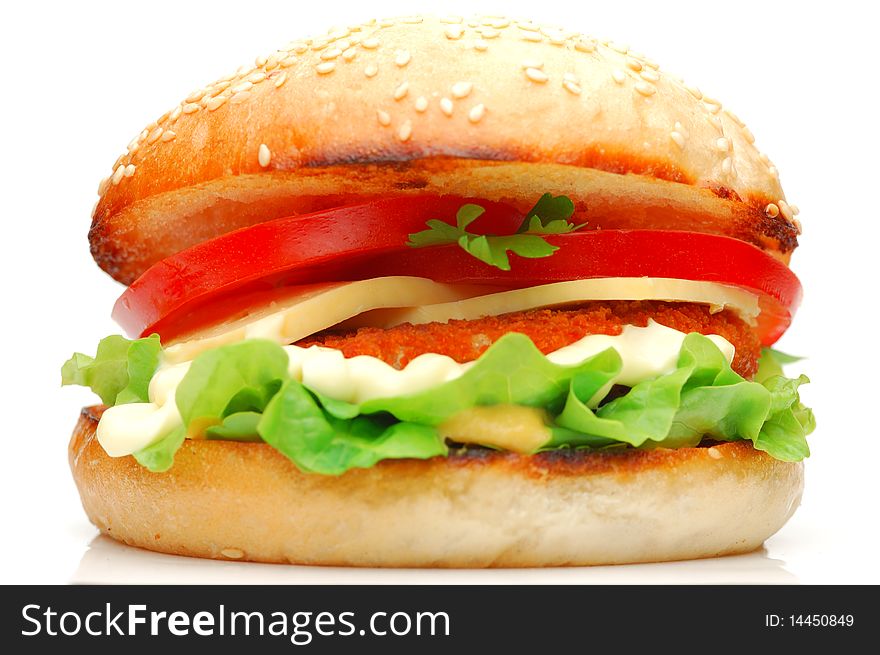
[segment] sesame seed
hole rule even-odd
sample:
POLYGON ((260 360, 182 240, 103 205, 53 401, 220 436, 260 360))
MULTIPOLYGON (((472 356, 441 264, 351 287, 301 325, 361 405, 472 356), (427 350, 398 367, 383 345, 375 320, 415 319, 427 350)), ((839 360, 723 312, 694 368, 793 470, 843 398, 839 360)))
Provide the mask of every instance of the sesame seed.
POLYGON ((224 104, 228 97, 225 95, 221 95, 212 98, 207 102, 206 106, 209 111, 213 111, 217 109, 224 104))
POLYGON ((722 106, 720 102, 711 98, 704 96, 703 101, 704 105, 708 111, 712 114, 716 114, 721 111, 722 106))
POLYGON ((120 164, 115 170, 112 176, 111 181, 113 185, 118 185, 122 178, 124 174, 124 166, 120 164))
POLYGON ((711 459, 719 459, 723 458, 723 454, 715 447, 707 448, 707 453, 711 459))
POLYGON ((295 55, 291 55, 283 59, 280 63, 280 67, 287 68, 293 65, 297 61, 297 57, 295 55))
POLYGON ((134 175, 136 168, 134 164, 128 164, 124 169, 124 176, 126 177, 130 177, 134 175))
POLYGON ((375 49, 379 47, 380 43, 378 39, 374 37, 369 37, 361 42, 361 46, 366 49, 375 49))
POLYGON ((770 218, 776 218, 779 214, 779 207, 773 203, 769 203, 765 208, 765 214, 770 218))
POLYGON ((110 177, 105 177, 100 180, 97 191, 99 196, 103 196, 106 190, 110 183, 110 177))
POLYGON ((407 142, 411 138, 412 132, 412 124, 410 120, 406 120, 401 126, 398 132, 398 136, 399 140, 403 142, 407 142))
POLYGON ((440 18, 440 22, 444 24, 459 24, 463 22, 463 18, 459 16, 446 16, 440 18))
POLYGON ((194 103, 200 100, 206 93, 206 89, 200 89, 193 92, 188 95, 185 99, 185 103, 194 103))
POLYGON ((249 99, 252 95, 252 93, 245 91, 244 92, 240 92, 233 95, 229 100, 230 104, 239 104, 249 99))
POLYGON ((496 38, 500 36, 500 32, 498 30, 490 28, 485 28, 481 30, 481 36, 485 39, 492 39, 496 38))
POLYGON ((138 140, 142 141, 146 139, 149 133, 149 129, 145 128, 141 133, 138 140))
POLYGON ((802 225, 800 221, 796 218, 794 218, 793 220, 792 218, 792 223, 796 230, 798 235, 802 234, 802 225))
POLYGON ((370 64, 365 67, 364 72, 365 76, 369 78, 374 77, 378 72, 378 66, 374 64, 370 64))
POLYGON ((266 64, 266 69, 273 69, 279 65, 280 61, 286 57, 287 53, 281 50, 273 52, 269 57, 266 64))
POLYGON ((745 128, 745 123, 734 113, 728 109, 725 109, 724 112, 737 126, 741 128, 745 128))
POLYGON ((471 108, 468 114, 468 120, 472 123, 478 123, 482 119, 486 112, 485 104, 480 103, 471 108))
POLYGON ((182 105, 178 105, 171 113, 168 120, 172 123, 178 119, 182 112, 182 105))
POLYGON ((248 81, 244 81, 234 86, 229 90, 233 93, 239 93, 248 90, 253 87, 253 83, 248 81))
POLYGON ((289 52, 291 50, 298 54, 304 54, 308 49, 308 45, 301 42, 296 42, 298 43, 293 43, 291 48, 287 48, 289 52))
POLYGON ((525 74, 528 79, 533 82, 540 83, 545 83, 549 80, 549 76, 541 70, 537 68, 525 68, 525 74))
POLYGON ((408 82, 404 81, 399 85, 396 88, 393 93, 394 100, 398 101, 404 98, 408 94, 409 86, 408 82))
POLYGON ((629 57, 626 63, 629 68, 634 71, 637 72, 641 71, 643 68, 642 64, 636 59, 629 57))
POLYGON ((217 95, 223 91, 231 85, 231 81, 221 81, 214 84, 211 88, 209 94, 212 97, 217 95))
POLYGON ((232 559, 240 559, 244 556, 244 552, 242 550, 235 548, 226 548, 221 550, 221 554, 225 557, 232 559))
POLYGON ((195 103, 188 103, 182 106, 182 113, 186 114, 190 114, 200 110, 200 105, 195 103))
POLYGON ((522 23, 517 23, 517 27, 522 30, 530 32, 540 32, 540 27, 531 23, 524 22, 522 23))
POLYGON ((176 138, 176 134, 175 132, 170 130, 166 130, 162 135, 161 139, 163 142, 167 142, 172 140, 176 138))
POLYGON ((442 112, 447 116, 452 116, 454 107, 452 100, 446 97, 442 97, 440 101, 440 107, 442 112))
POLYGON ((716 140, 715 145, 716 149, 721 152, 726 152, 730 151, 731 147, 731 143, 727 138, 721 137, 716 140))
POLYGON ((274 82, 274 84, 275 88, 279 88, 286 82, 287 78, 287 74, 288 73, 284 72, 279 76, 278 76, 274 82))
POLYGON ((451 92, 453 97, 459 99, 466 97, 471 93, 473 86, 472 82, 461 81, 455 83, 451 88, 451 92))
POLYGON ((264 72, 258 71, 249 75, 249 76, 245 79, 253 84, 257 84, 265 80, 267 76, 264 72))
POLYGON ((377 110, 377 119, 380 125, 388 127, 391 123, 391 117, 389 113, 380 109, 381 110, 377 110))
POLYGON ((686 139, 688 138, 689 134, 687 130, 684 127, 680 121, 676 121, 674 125, 674 130, 680 134, 686 139))
POLYGON ((752 132, 747 127, 743 127, 741 131, 744 138, 749 144, 754 144, 755 138, 752 132))
POLYGON ((473 47, 474 49, 481 52, 488 51, 489 43, 482 39, 478 39, 474 42, 473 47))
POLYGON ((415 102, 415 108, 417 112, 423 112, 427 110, 428 104, 428 100, 423 96, 419 96, 415 102))
POLYGON ((328 74, 334 71, 336 66, 335 62, 331 61, 326 61, 319 64, 315 67, 316 71, 321 75, 328 74))
POLYGON ((783 218, 789 221, 793 219, 794 215, 791 208, 785 200, 779 200, 777 204, 778 204, 781 215, 782 214, 783 218))
POLYGON ((418 24, 423 22, 423 18, 419 16, 409 16, 400 19, 402 23, 409 24, 418 24))
POLYGON ((710 114, 707 118, 711 124, 719 130, 723 132, 723 125, 718 115, 714 114, 710 114))
POLYGON ((650 82, 656 82, 660 80, 660 74, 656 71, 652 69, 645 69, 641 71, 640 76, 643 80, 650 82))
POLYGON ((590 41, 584 40, 577 40, 574 45, 575 49, 581 52, 587 53, 591 53, 595 51, 595 43, 590 41))
POLYGON ((147 144, 151 144, 157 141, 161 136, 163 132, 163 128, 157 126, 149 135, 147 139, 147 144))
POLYGON ((324 61, 329 61, 337 58, 342 54, 342 50, 338 48, 333 48, 323 51, 320 56, 320 59, 324 61))
POLYGON ((400 67, 406 66, 411 60, 411 56, 409 52, 405 50, 402 50, 397 52, 394 60, 396 65, 400 67))
POLYGON ((568 80, 563 80, 563 86, 566 90, 575 95, 580 95, 582 91, 580 86, 576 83, 568 80))
POLYGON ((685 84, 685 89, 693 96, 698 100, 702 99, 703 95, 699 88, 691 85, 685 84))
POLYGON ((542 69, 544 65, 542 61, 532 59, 528 59, 521 62, 521 67, 524 69, 532 68, 537 69, 542 69))
POLYGON ((614 69, 612 72, 612 77, 615 82, 619 84, 623 84, 626 78, 625 74, 622 70, 618 69, 614 69))
POLYGON ((464 28, 459 25, 450 25, 445 28, 444 32, 446 37, 451 40, 458 40, 463 36, 464 32, 464 28))
POLYGON ((628 45, 619 44, 612 42, 607 44, 609 48, 619 53, 624 55, 628 53, 629 49, 628 45))
POLYGON ((634 86, 635 90, 642 95, 647 97, 653 95, 657 90, 655 86, 647 82, 639 81, 634 86))
POLYGON ((790 205, 790 209, 791 209, 793 215, 796 216, 800 213, 800 210, 798 206, 794 205, 790 205))
POLYGON ((681 149, 683 150, 685 146, 685 138, 680 132, 676 131, 671 131, 670 136, 671 140, 681 149))
POLYGON ((656 70, 659 70, 660 66, 655 62, 645 57, 642 57, 642 60, 645 66, 652 68, 656 70))
POLYGON ((264 168, 270 165, 271 157, 271 152, 266 144, 261 144, 258 149, 258 162, 260 166, 264 168))
POLYGON ((261 67, 265 65, 269 59, 265 56, 260 56, 255 59, 255 64, 257 67, 261 67))
POLYGON ((563 80, 566 81, 574 83, 578 83, 579 81, 578 77, 574 74, 569 72, 565 72, 563 76, 563 80))
POLYGON ((342 56, 343 60, 350 62, 356 57, 357 51, 354 47, 349 47, 343 51, 342 56))
POLYGON ((533 42, 540 42, 543 40, 543 36, 539 33, 535 32, 525 32, 521 34, 521 39, 526 41, 533 42))
POLYGON ((319 51, 329 46, 331 42, 329 39, 316 39, 311 45, 311 49, 314 51, 319 51))
POLYGON ((732 170, 732 160, 730 157, 726 157, 722 162, 721 169, 722 169, 722 173, 726 174, 730 174, 732 170))
POLYGON ((759 158, 764 164, 769 166, 770 162, 769 157, 765 154, 767 153, 759 152, 759 158))

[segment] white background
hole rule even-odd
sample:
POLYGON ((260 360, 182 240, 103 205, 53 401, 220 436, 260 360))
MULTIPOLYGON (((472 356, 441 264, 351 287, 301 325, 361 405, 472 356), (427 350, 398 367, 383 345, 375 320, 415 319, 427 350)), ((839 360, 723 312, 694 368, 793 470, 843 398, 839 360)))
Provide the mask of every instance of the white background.
POLYGON ((185 2, 7 3, 3 9, 0 67, 0 154, 3 232, 0 381, 4 402, 0 475, 2 505, 0 582, 61 583, 72 581, 140 582, 394 581, 479 582, 727 582, 878 583, 878 422, 877 287, 878 189, 880 185, 876 31, 878 16, 871 3, 693 2, 392 2, 185 2), (108 315, 121 287, 98 269, 89 256, 86 236, 97 184, 132 136, 193 89, 292 39, 316 33, 338 23, 420 11, 469 14, 478 11, 528 17, 628 43, 721 100, 746 121, 778 167, 789 199, 800 207, 805 233, 792 263, 806 290, 805 303, 780 348, 810 357, 801 367, 814 381, 802 394, 818 415, 803 504, 791 522, 758 553, 703 562, 546 571, 416 572, 360 571, 207 562, 153 555, 98 538, 83 514, 66 462, 66 443, 80 406, 93 402, 88 390, 59 387, 59 366, 75 349, 91 352, 98 339, 117 330, 108 315))

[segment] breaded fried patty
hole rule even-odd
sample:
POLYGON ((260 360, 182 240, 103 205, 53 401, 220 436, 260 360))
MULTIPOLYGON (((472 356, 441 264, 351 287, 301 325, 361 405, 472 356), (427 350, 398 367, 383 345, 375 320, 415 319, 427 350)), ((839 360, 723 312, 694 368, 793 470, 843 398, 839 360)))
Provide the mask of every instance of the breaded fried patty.
POLYGON ((730 309, 711 314, 709 307, 701 304, 652 301, 603 301, 585 303, 575 308, 559 309, 538 309, 470 320, 451 320, 447 323, 403 324, 389 329, 363 328, 343 333, 328 331, 311 336, 296 345, 321 345, 341 350, 347 358, 363 354, 376 357, 397 368, 403 368, 415 357, 428 352, 446 355, 460 362, 474 361, 493 343, 506 333, 515 332, 527 335, 543 353, 547 354, 591 334, 618 335, 625 325, 646 326, 649 319, 679 331, 721 335, 735 346, 736 354, 731 367, 743 377, 753 378, 760 353, 760 343, 754 331, 730 309))

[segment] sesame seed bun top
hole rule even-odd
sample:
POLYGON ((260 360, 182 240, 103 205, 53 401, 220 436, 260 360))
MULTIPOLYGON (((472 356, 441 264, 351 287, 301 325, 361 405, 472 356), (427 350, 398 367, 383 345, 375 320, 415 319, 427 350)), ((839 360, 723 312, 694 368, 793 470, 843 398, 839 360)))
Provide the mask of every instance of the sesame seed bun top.
POLYGON ((254 64, 195 91, 140 132, 101 183, 90 236, 92 252, 99 264, 118 280, 129 283, 154 262, 198 242, 252 223, 369 197, 408 193, 445 193, 522 200, 527 206, 543 191, 571 194, 584 218, 599 227, 653 227, 717 232, 750 241, 786 260, 799 232, 795 208, 786 203, 775 166, 754 146, 754 137, 742 121, 717 102, 627 47, 564 30, 494 16, 471 19, 412 17, 356 25, 288 44, 257 59, 254 64))

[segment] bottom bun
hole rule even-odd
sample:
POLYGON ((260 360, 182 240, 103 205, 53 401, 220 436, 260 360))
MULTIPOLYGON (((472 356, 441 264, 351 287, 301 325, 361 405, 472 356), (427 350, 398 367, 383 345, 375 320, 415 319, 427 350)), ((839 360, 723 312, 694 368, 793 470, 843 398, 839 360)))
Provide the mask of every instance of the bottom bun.
POLYGON ((223 441, 186 440, 168 473, 152 474, 130 457, 110 458, 94 437, 101 408, 85 408, 68 447, 71 467, 87 515, 104 534, 131 545, 177 555, 299 564, 392 567, 524 567, 610 564, 690 559, 745 552, 755 549, 785 523, 799 504, 803 487, 803 465, 778 461, 740 441, 710 447, 596 452, 565 450, 527 456, 477 449, 458 451, 448 457, 425 460, 388 460, 368 469, 356 469, 338 477, 302 473, 286 458, 266 444, 223 441))

